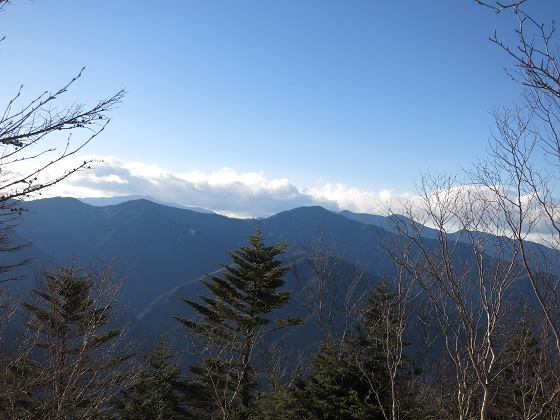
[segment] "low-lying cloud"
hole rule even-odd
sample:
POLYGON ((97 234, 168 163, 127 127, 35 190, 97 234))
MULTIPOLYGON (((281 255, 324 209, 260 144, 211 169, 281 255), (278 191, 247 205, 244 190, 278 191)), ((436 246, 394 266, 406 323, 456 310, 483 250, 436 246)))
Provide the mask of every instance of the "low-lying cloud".
MULTIPOLYGON (((358 213, 380 214, 384 215, 394 213, 413 216, 415 220, 430 227, 436 227, 426 211, 426 201, 441 202, 454 202, 450 198, 458 194, 466 194, 471 190, 480 197, 490 193, 485 187, 470 185, 449 185, 442 190, 426 191, 421 196, 414 194, 395 194, 392 190, 368 191, 349 186, 342 183, 329 182, 314 188, 297 186, 287 178, 268 179, 262 172, 237 173, 234 169, 225 167, 210 173, 196 171, 174 173, 158 166, 137 162, 124 162, 115 157, 95 157, 90 169, 80 171, 43 192, 41 197, 65 196, 78 198, 127 196, 134 195, 149 196, 157 200, 192 207, 201 207, 227 216, 242 218, 267 217, 280 212, 298 207, 318 205, 333 211, 349 210, 358 213)), ((531 218, 531 229, 526 239, 548 244, 551 239, 551 227, 548 220, 535 205, 535 200, 530 195, 521 197, 523 203, 525 216, 531 218)), ((475 229, 508 236, 512 233, 503 224, 504 218, 501 224, 489 226, 480 225, 475 229)), ((446 228, 452 231, 464 228, 460 221, 451 216, 446 223, 446 228)), ((40 176, 46 179, 59 175, 50 168, 40 176)), ((84 161, 66 159, 64 164, 75 167, 84 161)), ((515 193, 504 189, 502 194, 515 193)))
POLYGON ((45 191, 42 197, 61 196, 69 196, 78 198, 141 195, 150 196, 160 201, 177 203, 185 206, 200 207, 222 214, 234 217, 266 217, 295 207, 319 205, 331 210, 339 211, 344 209, 356 212, 382 213, 388 202, 395 201, 396 197, 388 190, 376 192, 362 190, 339 183, 327 183, 317 188, 296 186, 287 178, 268 179, 262 172, 238 173, 233 169, 225 167, 211 173, 196 171, 181 173, 173 173, 158 166, 137 162, 124 162, 115 157, 95 157, 90 169, 80 171, 59 184, 45 191))

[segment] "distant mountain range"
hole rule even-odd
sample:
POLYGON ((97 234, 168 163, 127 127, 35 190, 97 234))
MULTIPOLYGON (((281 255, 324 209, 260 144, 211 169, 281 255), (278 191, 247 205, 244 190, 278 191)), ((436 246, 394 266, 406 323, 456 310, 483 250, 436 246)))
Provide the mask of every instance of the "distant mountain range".
POLYGON ((120 204, 124 202, 143 199, 167 206, 185 209, 203 213, 213 213, 212 211, 199 207, 195 207, 185 206, 177 203, 171 202, 163 202, 148 196, 136 195, 132 195, 128 196, 106 197, 94 197, 84 198, 78 199, 87 204, 95 206, 100 206, 115 205, 120 204))
MULTIPOLYGON (((226 251, 247 244, 247 236, 259 225, 263 228, 267 241, 271 243, 282 241, 292 244, 286 254, 301 262, 303 256, 301 244, 323 231, 329 241, 335 244, 335 252, 342 254, 343 268, 350 274, 357 264, 367 269, 367 281, 371 282, 394 273, 394 269, 382 245, 382 240, 391 234, 388 218, 345 211, 336 214, 321 207, 301 207, 261 219, 235 219, 213 213, 161 204, 144 198, 124 200, 124 198, 88 200, 91 204, 72 198, 51 198, 24 203, 29 211, 24 214, 15 239, 21 242, 33 242, 24 252, 36 258, 28 269, 28 279, 16 285, 27 288, 32 282, 31 268, 51 264, 68 265, 72 257, 76 258, 79 266, 111 260, 118 272, 127 276, 123 290, 124 301, 137 321, 140 331, 149 336, 156 336, 162 331, 177 326, 171 315, 191 316, 186 305, 177 296, 193 297, 206 291, 199 280, 206 273, 220 269, 219 263, 231 263, 226 251)), ((306 316, 294 293, 294 303, 282 310, 292 315, 306 316)), ((292 277, 286 276, 286 287, 291 290, 297 289, 292 277)), ((435 236, 435 231, 426 229, 426 236, 435 236)), ((310 333, 304 334, 309 341, 310 333)))
MULTIPOLYGON (((72 256, 82 265, 110 260, 121 274, 127 275, 122 295, 131 313, 137 317, 142 329, 151 334, 176 325, 171 315, 184 314, 189 308, 178 299, 179 295, 192 297, 196 294, 205 292, 198 279, 206 273, 219 269, 219 262, 230 263, 227 252, 247 243, 247 237, 259 224, 263 229, 269 243, 282 241, 292 244, 286 256, 301 254, 300 243, 322 231, 326 232, 328 240, 336 243, 336 251, 344 254, 343 259, 349 270, 358 262, 367 268, 368 274, 373 279, 392 273, 392 267, 379 243, 380 236, 387 232, 381 227, 358 221, 362 216, 348 212, 337 214, 320 207, 302 207, 261 219, 235 219, 216 214, 174 207, 145 199, 133 199, 114 204, 101 204, 112 200, 95 201, 95 206, 73 198, 49 198, 25 203, 29 211, 23 214, 23 220, 17 230, 17 241, 33 243, 25 252, 35 257, 32 267, 28 267, 27 280, 18 284, 21 288, 28 287, 33 278, 30 268, 53 264, 68 265, 72 256)), ((295 290, 293 279, 286 277, 287 288, 295 290)), ((385 218, 378 218, 379 223, 386 227, 385 218)), ((302 310, 294 304, 290 310, 302 310)))

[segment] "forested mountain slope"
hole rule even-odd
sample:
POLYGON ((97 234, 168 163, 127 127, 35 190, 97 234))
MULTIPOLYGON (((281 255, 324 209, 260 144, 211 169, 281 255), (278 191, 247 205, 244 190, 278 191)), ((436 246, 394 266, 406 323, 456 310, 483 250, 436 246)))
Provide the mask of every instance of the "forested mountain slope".
MULTIPOLYGON (((143 199, 129 201, 114 205, 96 207, 71 198, 53 198, 26 202, 29 212, 22 214, 23 221, 17 229, 17 241, 33 243, 24 253, 35 257, 33 263, 25 269, 27 280, 17 285, 25 288, 33 279, 32 269, 51 264, 67 265, 71 258, 76 258, 79 264, 99 263, 109 260, 126 279, 123 289, 123 299, 144 329, 151 335, 176 325, 170 315, 187 309, 176 296, 194 296, 205 291, 199 280, 206 273, 220 269, 219 263, 230 261, 226 252, 246 243, 247 237, 258 226, 262 227, 268 242, 273 243, 282 241, 291 244, 286 254, 287 262, 292 257, 301 264, 308 265, 303 247, 322 235, 324 240, 335 247, 331 251, 343 261, 345 276, 350 276, 357 265, 364 269, 369 283, 394 274, 394 268, 383 246, 392 234, 387 229, 390 225, 386 217, 342 212, 337 214, 320 207, 304 207, 286 211, 264 219, 238 219, 166 206, 143 199)), ((294 304, 287 306, 282 310, 304 315, 298 303, 300 299, 294 294, 294 304)), ((286 288, 296 291, 297 285, 289 274, 286 278, 286 288)), ((427 230, 429 242, 435 231, 427 230)))

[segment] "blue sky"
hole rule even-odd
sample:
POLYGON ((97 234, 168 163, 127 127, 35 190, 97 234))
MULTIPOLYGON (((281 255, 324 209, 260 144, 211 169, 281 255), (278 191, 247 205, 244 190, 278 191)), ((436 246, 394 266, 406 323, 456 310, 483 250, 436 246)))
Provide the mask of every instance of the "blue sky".
MULTIPOLYGON (((457 171, 484 156, 493 121, 490 112, 493 106, 510 106, 519 99, 521 88, 509 79, 502 68, 512 66, 508 56, 488 40, 495 28, 504 40, 513 39, 516 22, 509 14, 497 15, 472 0, 433 0, 394 2, 367 0, 245 0, 233 1, 171 0, 163 2, 134 1, 16 0, 0 14, 0 31, 6 38, 0 45, 0 57, 4 64, 0 84, 3 100, 15 94, 21 83, 28 98, 64 85, 85 66, 84 75, 59 102, 91 104, 124 88, 128 93, 104 133, 87 146, 82 155, 104 158, 91 172, 79 174, 50 193, 56 195, 95 196, 142 194, 238 216, 263 216, 299 205, 322 204, 328 207, 374 212, 377 198, 413 194, 414 180, 424 171, 457 171)), ((532 0, 533 12, 545 22, 560 14, 559 0, 532 0)))

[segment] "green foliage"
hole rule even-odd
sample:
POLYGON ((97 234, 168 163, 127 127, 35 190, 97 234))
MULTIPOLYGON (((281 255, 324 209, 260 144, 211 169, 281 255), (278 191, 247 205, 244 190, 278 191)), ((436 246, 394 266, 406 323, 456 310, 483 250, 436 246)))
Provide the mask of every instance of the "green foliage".
POLYGON ((187 387, 187 396, 190 409, 197 419, 213 419, 219 417, 231 419, 241 418, 242 413, 248 412, 248 407, 242 405, 240 390, 244 387, 245 391, 254 391, 257 387, 256 379, 250 366, 244 366, 233 357, 225 358, 223 353, 220 357, 206 357, 202 358, 200 365, 191 365, 190 370, 193 375, 187 387))
POLYGON ((124 371, 124 365, 132 355, 119 346, 122 329, 109 329, 109 324, 115 321, 116 314, 114 306, 119 295, 120 283, 114 281, 112 269, 107 265, 101 273, 74 267, 74 263, 69 267, 45 270, 38 278, 29 298, 20 302, 30 317, 22 324, 26 327, 26 337, 32 345, 29 352, 20 355, 12 364, 10 370, 15 373, 26 372, 25 400, 30 399, 34 402, 26 405, 34 408, 33 418, 39 419, 94 418, 106 411, 107 403, 128 375, 124 371))
POLYGON ((7 358, 1 361, 0 390, 0 419, 9 419, 32 420, 35 418, 34 413, 38 411, 39 404, 30 392, 29 381, 37 380, 38 365, 28 365, 18 362, 17 355, 13 358, 7 358))
POLYGON ((402 383, 406 377, 421 373, 412 369, 412 362, 406 353, 407 348, 413 344, 405 339, 408 327, 407 322, 406 305, 401 299, 400 293, 391 291, 386 282, 378 282, 368 298, 368 304, 363 312, 361 321, 357 327, 357 336, 362 348, 368 349, 369 354, 366 360, 374 358, 379 368, 384 370, 387 375, 392 375, 396 383, 402 383))
POLYGON ((400 293, 392 291, 386 283, 379 282, 375 286, 370 295, 353 334, 349 334, 340 342, 324 340, 317 354, 312 356, 309 376, 298 381, 295 393, 303 417, 319 419, 401 418, 413 412, 415 417, 421 414, 414 401, 414 393, 410 391, 409 384, 422 372, 413 368, 411 360, 407 357, 406 352, 411 343, 405 340, 407 330, 405 301, 400 293))
POLYGON ((301 411, 298 407, 298 400, 293 390, 284 386, 280 386, 275 389, 265 392, 259 393, 256 397, 255 403, 252 412, 252 418, 263 420, 289 420, 301 418, 301 411))
POLYGON ((174 420, 190 418, 186 406, 186 393, 187 381, 182 378, 181 367, 176 353, 171 353, 171 343, 161 337, 150 353, 143 355, 146 365, 140 372, 132 385, 127 389, 123 391, 121 396, 112 401, 112 406, 120 420, 174 420))
POLYGON ((289 245, 282 243, 266 246, 260 227, 249 238, 249 246, 240 246, 238 250, 228 252, 232 265, 221 264, 223 271, 222 276, 207 274, 208 280, 203 281, 211 296, 199 295, 201 302, 181 298, 201 316, 201 320, 187 319, 175 316, 185 327, 189 336, 198 350, 201 361, 200 365, 191 367, 194 378, 190 387, 192 391, 192 404, 206 407, 208 411, 212 411, 209 407, 227 418, 237 412, 242 418, 248 416, 249 408, 254 399, 253 393, 258 387, 252 359, 253 351, 264 336, 277 330, 302 323, 301 318, 272 318, 270 313, 288 303, 292 292, 280 289, 285 283, 282 278, 289 268, 283 265, 278 258, 289 245))
POLYGON ((297 399, 301 418, 332 420, 339 419, 372 419, 383 418, 368 382, 361 371, 354 358, 354 350, 350 346, 341 348, 329 343, 323 343, 318 352, 311 358, 311 371, 308 378, 298 381, 295 394, 297 399))
POLYGON ((495 401, 492 408, 493 418, 499 419, 522 418, 530 418, 541 419, 554 417, 550 410, 558 405, 557 389, 557 359, 546 352, 546 340, 538 334, 538 325, 533 312, 527 303, 522 310, 521 316, 504 346, 500 374, 497 381, 495 401))

